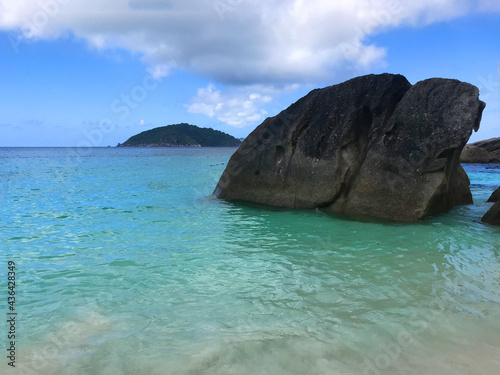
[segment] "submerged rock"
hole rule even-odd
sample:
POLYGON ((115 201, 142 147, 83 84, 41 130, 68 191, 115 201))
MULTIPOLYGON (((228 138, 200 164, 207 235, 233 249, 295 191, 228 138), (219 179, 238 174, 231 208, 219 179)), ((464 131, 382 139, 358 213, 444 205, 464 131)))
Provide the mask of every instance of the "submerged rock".
POLYGON ((498 226, 500 226, 500 201, 497 201, 490 209, 482 218, 482 222, 493 225, 498 226))
POLYGON ((495 202, 500 201, 500 187, 496 189, 490 197, 487 202, 495 202))
POLYGON ((500 138, 494 138, 485 140, 473 143, 465 146, 460 158, 460 163, 500 163, 500 138))
POLYGON ((213 194, 223 199, 248 201, 275 206, 305 208, 321 207, 333 212, 365 215, 393 220, 414 221, 448 210, 455 205, 472 203, 468 177, 459 164, 459 155, 474 129, 478 129, 484 104, 478 97, 478 88, 455 80, 433 79, 420 82, 413 86, 401 75, 382 74, 359 77, 338 85, 315 90, 275 117, 266 119, 255 131, 251 133, 232 157, 213 194))

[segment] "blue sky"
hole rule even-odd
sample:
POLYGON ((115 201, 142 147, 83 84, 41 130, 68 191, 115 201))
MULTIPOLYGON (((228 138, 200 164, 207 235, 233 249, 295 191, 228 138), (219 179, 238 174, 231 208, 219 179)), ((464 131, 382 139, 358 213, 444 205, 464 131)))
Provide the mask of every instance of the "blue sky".
POLYGON ((362 74, 387 72, 403 74, 413 83, 431 77, 455 78, 478 86, 483 100, 487 103, 480 131, 472 136, 471 141, 500 136, 500 92, 498 70, 500 55, 500 4, 490 0, 469 0, 401 1, 354 0, 348 3, 322 0, 270 0, 265 3, 251 0, 110 0, 106 2, 94 0, 64 0, 16 1, 0 0, 0 147, 17 146, 113 146, 139 132, 160 126, 183 122, 219 129, 243 138, 268 116, 273 116, 314 88, 328 86, 362 74))

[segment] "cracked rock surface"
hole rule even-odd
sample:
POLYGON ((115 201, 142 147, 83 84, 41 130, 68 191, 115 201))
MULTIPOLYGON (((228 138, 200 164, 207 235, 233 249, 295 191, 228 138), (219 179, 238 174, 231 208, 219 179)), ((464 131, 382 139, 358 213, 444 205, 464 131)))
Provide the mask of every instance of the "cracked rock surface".
POLYGON ((450 210, 453 206, 472 203, 468 177, 459 164, 459 157, 473 130, 478 130, 484 105, 479 99, 478 89, 470 84, 448 79, 428 79, 412 86, 402 75, 383 74, 359 77, 335 86, 314 90, 275 117, 267 119, 248 136, 230 160, 214 192, 220 199, 252 202, 274 206, 298 208, 322 208, 334 212, 367 216, 400 221, 416 221, 432 215, 450 210))

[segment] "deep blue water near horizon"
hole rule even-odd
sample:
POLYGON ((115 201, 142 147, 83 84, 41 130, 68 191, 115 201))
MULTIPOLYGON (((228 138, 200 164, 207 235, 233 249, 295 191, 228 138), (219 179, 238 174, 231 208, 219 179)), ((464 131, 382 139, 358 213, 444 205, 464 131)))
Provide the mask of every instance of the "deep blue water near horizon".
MULTIPOLYGON (((479 221, 490 205, 485 201, 500 182, 500 165, 465 165, 474 197, 474 205, 454 208, 451 212, 416 224, 360 222, 333 217, 316 210, 267 209, 224 202, 209 198, 234 149, 101 148, 81 150, 58 148, 0 148, 2 291, 7 298, 6 269, 9 259, 17 263, 17 369, 7 368, 7 358, 0 359, 0 374, 191 374, 316 374, 321 375, 352 374, 500 374, 500 228, 484 225, 479 221)), ((4 350, 7 341, 5 321, 0 331, 4 350)))

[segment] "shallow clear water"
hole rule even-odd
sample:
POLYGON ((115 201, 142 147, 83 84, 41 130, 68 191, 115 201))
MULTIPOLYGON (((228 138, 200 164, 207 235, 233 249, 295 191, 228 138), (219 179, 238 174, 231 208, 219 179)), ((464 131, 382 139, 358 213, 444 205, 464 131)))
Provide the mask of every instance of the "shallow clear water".
POLYGON ((418 224, 359 222, 329 216, 316 210, 293 211, 232 204, 208 198, 234 149, 138 149, 108 148, 80 151, 65 149, 0 149, 2 270, 2 289, 6 295, 6 261, 13 260, 17 265, 18 354, 16 371, 0 362, 0 373, 27 374, 271 374, 500 374, 500 229, 481 224, 480 219, 490 205, 484 202, 500 183, 500 166, 466 165, 476 203, 418 224))

